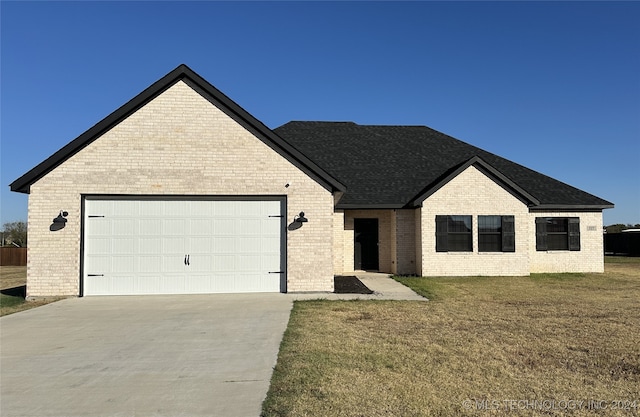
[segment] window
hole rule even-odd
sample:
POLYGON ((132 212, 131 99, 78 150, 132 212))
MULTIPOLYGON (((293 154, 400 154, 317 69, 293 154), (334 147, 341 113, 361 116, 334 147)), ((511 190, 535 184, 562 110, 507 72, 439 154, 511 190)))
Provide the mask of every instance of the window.
POLYGON ((456 215, 444 216, 438 215, 436 218, 436 251, 441 252, 469 252, 473 250, 472 243, 472 220, 471 216, 464 216, 456 215))
POLYGON ((536 251, 542 251, 563 250, 576 251, 580 251, 580 227, 579 218, 575 217, 537 217, 535 221, 536 223, 536 251))
POLYGON ((515 231, 514 216, 478 216, 478 252, 515 252, 515 231))

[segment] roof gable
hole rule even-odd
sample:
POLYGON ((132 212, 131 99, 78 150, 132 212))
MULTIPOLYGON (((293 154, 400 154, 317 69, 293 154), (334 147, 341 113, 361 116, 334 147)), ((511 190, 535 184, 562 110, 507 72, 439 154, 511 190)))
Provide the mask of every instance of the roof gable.
POLYGON ((436 190, 469 166, 476 165, 487 175, 533 209, 566 209, 597 210, 613 207, 612 203, 506 159, 424 126, 404 126, 360 125, 350 122, 312 122, 294 121, 274 129, 277 134, 324 168, 336 178, 347 186, 347 192, 335 207, 340 209, 361 208, 408 208, 417 206, 436 190))
POLYGON ((31 185, 125 119, 178 82, 183 81, 203 97, 249 131, 255 136, 327 189, 332 191, 336 190, 345 191, 345 186, 300 152, 282 139, 266 126, 188 67, 182 64, 156 82, 82 134, 16 180, 10 184, 11 191, 29 193, 31 185))
POLYGON ((539 200, 505 176, 478 156, 474 156, 453 169, 440 180, 434 184, 429 186, 413 200, 408 204, 414 206, 418 206, 430 196, 444 186, 450 181, 472 165, 485 175, 522 202, 528 206, 534 206, 540 204, 539 200))

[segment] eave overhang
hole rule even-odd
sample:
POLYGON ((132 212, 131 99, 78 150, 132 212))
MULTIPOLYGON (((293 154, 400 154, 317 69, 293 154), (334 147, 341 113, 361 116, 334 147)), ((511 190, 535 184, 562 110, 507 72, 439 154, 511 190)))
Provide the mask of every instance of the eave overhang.
POLYGON ((68 159, 145 105, 179 81, 183 81, 210 102, 265 143, 275 151, 331 192, 346 191, 346 186, 325 171, 281 138, 261 122, 184 64, 182 64, 153 84, 85 132, 10 184, 11 191, 26 193, 30 193, 30 186, 68 159))
POLYGON ((539 205, 540 201, 478 156, 474 156, 445 173, 437 180, 433 183, 429 185, 406 205, 408 207, 419 207, 426 199, 464 171, 472 165, 476 168, 526 205, 530 207, 539 205))

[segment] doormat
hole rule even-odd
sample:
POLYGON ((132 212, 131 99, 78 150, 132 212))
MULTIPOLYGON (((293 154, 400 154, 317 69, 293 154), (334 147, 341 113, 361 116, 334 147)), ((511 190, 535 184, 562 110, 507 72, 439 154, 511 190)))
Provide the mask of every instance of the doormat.
POLYGON ((373 292, 360 281, 357 277, 353 276, 334 276, 334 293, 343 294, 372 294, 373 292))

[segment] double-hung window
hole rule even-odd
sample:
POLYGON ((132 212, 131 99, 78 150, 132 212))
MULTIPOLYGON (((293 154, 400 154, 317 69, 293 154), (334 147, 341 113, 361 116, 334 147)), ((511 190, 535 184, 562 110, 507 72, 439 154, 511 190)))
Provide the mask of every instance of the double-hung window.
POLYGON ((578 217, 538 217, 535 219, 536 227, 536 251, 543 251, 563 250, 576 251, 580 251, 580 223, 578 217))
POLYGON ((473 250, 472 235, 472 217, 465 215, 447 215, 449 216, 438 215, 436 218, 436 252, 470 252, 473 250))
POLYGON ((514 216, 478 216, 478 252, 515 252, 515 229, 514 216))

